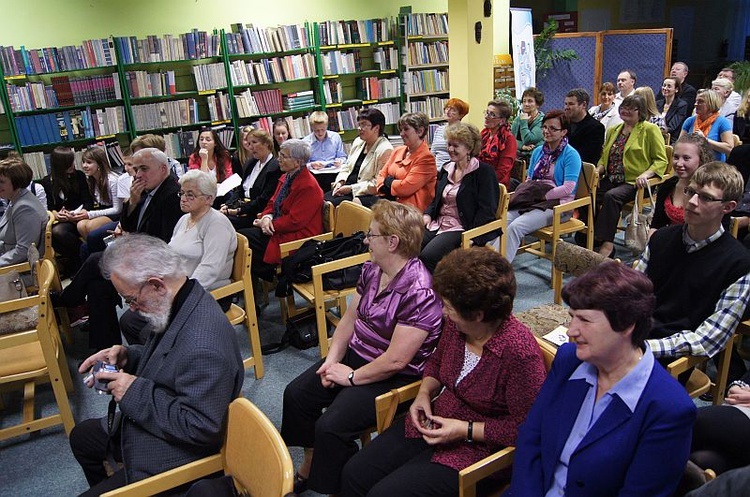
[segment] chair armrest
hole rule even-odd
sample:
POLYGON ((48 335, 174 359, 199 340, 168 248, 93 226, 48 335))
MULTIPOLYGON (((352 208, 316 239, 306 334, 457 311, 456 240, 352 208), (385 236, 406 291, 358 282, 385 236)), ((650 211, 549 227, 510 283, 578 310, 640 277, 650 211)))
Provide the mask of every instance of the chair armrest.
POLYGON ((26 309, 40 304, 40 297, 36 295, 26 297, 3 302, 0 302, 0 314, 18 310, 26 309))
POLYGON ((329 240, 333 239, 333 232, 328 232, 322 234, 287 242, 280 244, 281 257, 282 259, 288 256, 291 252, 296 250, 300 248, 304 243, 310 240, 315 240, 322 241, 329 240))
POLYGON ((31 268, 28 262, 25 262, 17 264, 1 267, 0 268, 0 274, 4 274, 14 270, 20 273, 27 272, 31 271, 31 268))
POLYGON ((696 366, 708 360, 710 358, 703 356, 686 356, 677 359, 668 364, 666 368, 670 375, 675 377, 680 374, 687 371, 696 366))
POLYGON ((337 270, 355 266, 361 264, 370 260, 370 254, 369 253, 360 254, 344 258, 321 264, 316 265, 312 267, 312 277, 321 276, 324 274, 332 272, 337 270))
POLYGON ((587 196, 588 197, 573 200, 553 207, 553 212, 556 217, 564 212, 572 211, 577 208, 589 205, 591 204, 591 199, 587 196))
POLYGON ((488 223, 466 231, 462 232, 461 237, 461 244, 462 248, 470 248, 472 240, 478 237, 499 229, 503 228, 505 224, 505 219, 498 219, 488 223))
POLYGON ((399 405, 415 398, 421 386, 421 379, 410 384, 392 390, 375 398, 377 426, 375 427, 380 434, 391 425, 395 417, 396 411, 399 405))
POLYGON ((459 472, 459 488, 462 495, 464 488, 476 485, 476 483, 500 470, 508 468, 512 465, 514 457, 515 447, 507 447, 465 468, 459 472))
POLYGON ((223 459, 221 454, 216 454, 150 477, 112 491, 102 494, 102 497, 142 497, 154 495, 223 470, 223 459))

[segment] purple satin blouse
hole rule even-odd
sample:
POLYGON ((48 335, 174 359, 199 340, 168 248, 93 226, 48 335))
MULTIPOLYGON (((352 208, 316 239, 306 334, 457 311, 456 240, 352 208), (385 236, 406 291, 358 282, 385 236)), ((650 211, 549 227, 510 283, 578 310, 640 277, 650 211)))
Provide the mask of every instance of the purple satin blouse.
POLYGON ((436 347, 442 327, 442 301, 432 289, 432 279, 430 273, 418 258, 412 258, 401 270, 381 293, 377 294, 382 270, 372 262, 365 263, 357 287, 357 291, 361 298, 357 310, 357 318, 354 324, 354 330, 348 346, 362 358, 371 361, 380 356, 389 346, 395 327, 399 325, 413 327, 427 332, 428 336, 414 357, 401 373, 409 375, 421 376, 426 362, 436 347))

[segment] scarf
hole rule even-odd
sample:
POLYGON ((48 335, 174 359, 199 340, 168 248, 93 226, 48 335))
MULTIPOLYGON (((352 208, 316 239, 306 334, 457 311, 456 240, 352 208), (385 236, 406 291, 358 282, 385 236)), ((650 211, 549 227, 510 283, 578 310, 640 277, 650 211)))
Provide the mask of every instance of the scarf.
POLYGON ((547 179, 550 169, 556 161, 564 149, 568 144, 568 137, 564 136, 555 150, 549 149, 549 144, 545 142, 542 149, 542 156, 536 164, 532 176, 532 180, 538 180, 547 179))
MULTIPOLYGON (((298 175, 301 170, 302 169, 298 169, 298 171, 294 173, 287 173, 284 181, 274 202, 273 209, 273 218, 275 219, 281 216, 281 206, 284 201, 288 196, 293 182, 298 175)), ((302 167, 307 167, 303 165, 302 167)))
POLYGON ((705 137, 707 137, 715 121, 719 117, 719 112, 715 112, 709 116, 706 120, 702 120, 697 114, 694 124, 693 131, 694 133, 697 129, 701 131, 705 137))

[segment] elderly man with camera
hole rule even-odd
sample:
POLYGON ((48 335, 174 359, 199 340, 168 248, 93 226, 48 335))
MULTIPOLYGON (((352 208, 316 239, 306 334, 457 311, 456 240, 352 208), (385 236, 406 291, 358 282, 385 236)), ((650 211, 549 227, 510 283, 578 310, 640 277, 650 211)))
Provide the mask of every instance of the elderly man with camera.
POLYGON ((111 244, 102 255, 101 270, 129 307, 147 319, 153 331, 144 345, 123 346, 117 345, 92 355, 81 364, 79 372, 95 371, 83 380, 88 386, 112 395, 108 417, 80 422, 70 434, 71 448, 92 488, 81 495, 97 495, 218 452, 221 446, 228 404, 241 392, 244 373, 239 347, 232 327, 216 302, 197 282, 188 278, 181 257, 160 239, 140 234, 132 234, 111 244), (104 460, 123 463, 124 468, 107 477, 104 460), (115 403, 119 405, 120 415, 115 414, 115 403))

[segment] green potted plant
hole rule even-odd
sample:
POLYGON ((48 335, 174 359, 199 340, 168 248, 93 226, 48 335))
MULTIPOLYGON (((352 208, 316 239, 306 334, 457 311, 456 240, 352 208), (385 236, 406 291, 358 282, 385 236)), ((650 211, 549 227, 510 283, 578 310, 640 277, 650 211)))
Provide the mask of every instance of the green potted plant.
POLYGON ((534 50, 536 61, 537 80, 544 79, 548 71, 556 64, 563 61, 571 61, 581 59, 573 49, 558 50, 550 48, 551 41, 558 30, 558 25, 555 20, 551 20, 544 28, 541 33, 534 38, 534 50))

